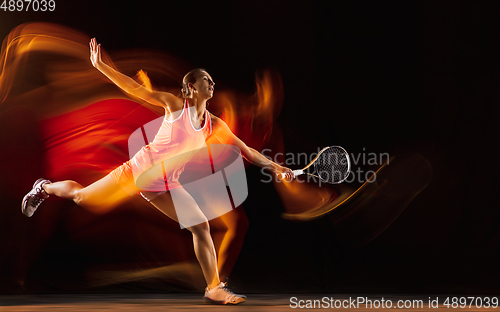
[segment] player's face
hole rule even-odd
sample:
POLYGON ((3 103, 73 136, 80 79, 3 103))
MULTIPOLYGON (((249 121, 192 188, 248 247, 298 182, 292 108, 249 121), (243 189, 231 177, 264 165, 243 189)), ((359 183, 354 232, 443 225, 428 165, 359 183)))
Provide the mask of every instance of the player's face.
POLYGON ((209 99, 213 97, 215 83, 212 78, 208 73, 203 71, 198 74, 196 81, 193 85, 199 95, 201 95, 209 99))

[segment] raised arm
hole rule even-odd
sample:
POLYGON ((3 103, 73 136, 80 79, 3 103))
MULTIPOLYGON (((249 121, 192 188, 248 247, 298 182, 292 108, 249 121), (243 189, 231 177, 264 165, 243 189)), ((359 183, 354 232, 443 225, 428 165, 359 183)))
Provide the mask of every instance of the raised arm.
POLYGON ((97 43, 94 37, 90 42, 90 58, 92 65, 102 73, 125 92, 141 99, 153 105, 169 108, 172 112, 181 109, 183 104, 181 99, 178 98, 172 94, 167 92, 160 92, 151 90, 141 85, 129 77, 119 72, 103 62, 101 56, 100 44, 97 43))
POLYGON ((290 179, 294 177, 292 170, 286 167, 280 165, 270 160, 264 156, 256 150, 247 146, 244 142, 234 135, 230 129, 224 121, 217 117, 212 115, 213 125, 213 133, 222 143, 229 144, 233 145, 239 148, 244 158, 254 165, 265 168, 269 169, 279 177, 281 173, 286 173, 286 179, 290 179))

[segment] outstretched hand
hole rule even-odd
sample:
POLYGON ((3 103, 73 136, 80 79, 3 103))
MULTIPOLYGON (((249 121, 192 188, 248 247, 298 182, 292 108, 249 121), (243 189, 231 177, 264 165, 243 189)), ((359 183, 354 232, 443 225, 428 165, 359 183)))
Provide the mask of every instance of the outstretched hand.
POLYGON ((97 43, 95 38, 92 38, 89 44, 90 46, 90 59, 93 66, 97 68, 100 63, 102 62, 101 57, 101 52, 100 47, 101 45, 97 43))

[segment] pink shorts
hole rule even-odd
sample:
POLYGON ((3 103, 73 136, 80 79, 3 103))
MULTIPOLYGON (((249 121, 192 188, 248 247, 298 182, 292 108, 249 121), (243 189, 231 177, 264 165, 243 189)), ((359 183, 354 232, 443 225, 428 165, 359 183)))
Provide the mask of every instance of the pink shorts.
POLYGON ((177 181, 171 181, 165 184, 165 189, 156 191, 146 191, 142 190, 137 187, 135 182, 132 168, 129 160, 109 173, 109 176, 119 185, 131 196, 136 194, 140 192, 145 199, 149 201, 158 196, 166 192, 171 189, 181 187, 180 183, 177 181))

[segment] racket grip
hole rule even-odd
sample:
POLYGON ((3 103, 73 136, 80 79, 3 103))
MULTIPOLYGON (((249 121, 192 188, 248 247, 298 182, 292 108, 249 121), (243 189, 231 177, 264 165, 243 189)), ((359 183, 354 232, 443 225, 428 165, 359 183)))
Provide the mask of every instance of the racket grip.
MULTIPOLYGON (((304 173, 303 170, 293 170, 292 172, 294 173, 294 177, 295 177, 304 173)), ((280 177, 281 180, 285 178, 286 176, 283 172, 282 174, 281 172, 280 177)))

